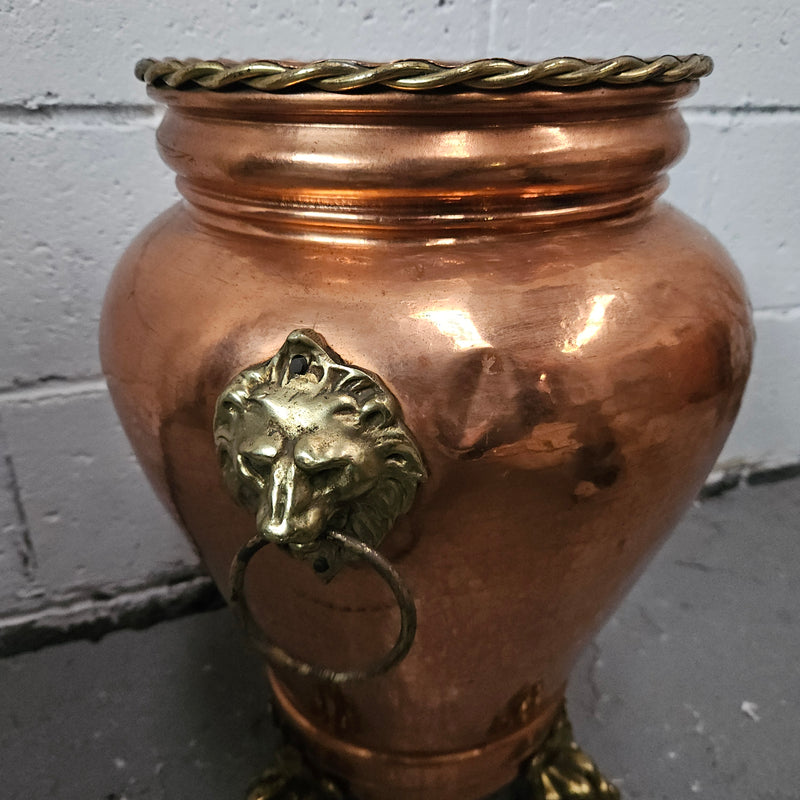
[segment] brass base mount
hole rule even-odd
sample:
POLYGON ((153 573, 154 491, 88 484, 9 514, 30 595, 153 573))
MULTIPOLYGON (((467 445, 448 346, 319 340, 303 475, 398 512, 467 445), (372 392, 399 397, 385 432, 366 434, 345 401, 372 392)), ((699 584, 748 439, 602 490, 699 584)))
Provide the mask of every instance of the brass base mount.
MULTIPOLYGON (((593 761, 575 744, 572 728, 564 708, 562 708, 542 748, 522 765, 520 777, 514 784, 516 800, 620 800, 619 790, 602 776, 593 761)), ((275 766, 269 769, 252 784, 246 800, 358 800, 347 793, 346 789, 333 779, 317 774, 295 747, 286 745, 277 753, 275 766)))

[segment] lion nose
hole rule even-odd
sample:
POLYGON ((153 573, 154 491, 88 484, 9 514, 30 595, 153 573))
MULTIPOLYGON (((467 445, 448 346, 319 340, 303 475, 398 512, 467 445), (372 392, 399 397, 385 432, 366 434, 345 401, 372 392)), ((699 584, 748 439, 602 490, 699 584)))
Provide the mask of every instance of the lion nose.
POLYGON ((296 501, 295 496, 297 471, 292 459, 281 459, 273 464, 268 485, 268 502, 263 504, 259 515, 266 518, 257 520, 262 534, 277 541, 287 540, 292 532, 291 525, 292 511, 296 501))
POLYGON ((278 542, 291 542, 304 532, 298 522, 302 516, 302 511, 308 504, 309 489, 305 477, 295 464, 293 458, 287 457, 273 462, 267 489, 267 496, 262 504, 257 516, 258 528, 262 535, 271 540, 278 542))

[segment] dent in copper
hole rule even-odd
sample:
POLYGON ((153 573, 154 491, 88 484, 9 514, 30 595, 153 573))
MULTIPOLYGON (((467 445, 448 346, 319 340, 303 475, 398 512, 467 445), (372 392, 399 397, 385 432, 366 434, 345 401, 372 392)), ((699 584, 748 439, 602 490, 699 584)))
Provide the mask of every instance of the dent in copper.
MULTIPOLYGON (((552 722, 575 656, 604 621, 701 486, 733 423, 748 373, 752 344, 750 313, 740 276, 710 234, 658 199, 666 171, 686 146, 686 129, 674 105, 692 86, 450 95, 259 95, 153 91, 169 107, 157 139, 187 201, 165 212, 135 240, 116 269, 104 309, 102 357, 112 396, 138 456, 159 494, 186 527, 224 593, 232 556, 253 533, 252 517, 237 508, 222 486, 211 431, 215 397, 240 369, 270 357, 294 328, 317 329, 346 360, 381 376, 400 403, 430 472, 409 514, 400 519, 380 548, 408 581, 420 612, 417 639, 407 659, 386 676, 338 688, 275 670, 273 686, 320 760, 368 798, 466 800, 505 783, 552 722), (374 789, 382 774, 396 782, 391 789, 374 789)), ((348 568, 326 587, 304 566, 269 547, 252 566, 248 591, 259 622, 280 645, 310 661, 347 669, 369 662, 390 646, 399 621, 390 593, 368 570, 348 568)))

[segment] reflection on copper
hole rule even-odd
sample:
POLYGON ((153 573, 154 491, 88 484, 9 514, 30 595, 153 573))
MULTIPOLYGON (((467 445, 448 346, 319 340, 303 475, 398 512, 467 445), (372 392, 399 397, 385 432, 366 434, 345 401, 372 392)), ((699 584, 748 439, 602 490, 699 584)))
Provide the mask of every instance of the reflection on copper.
POLYGON ((571 145, 570 140, 570 136, 563 126, 542 126, 539 131, 542 140, 538 145, 540 152, 555 153, 569 149, 571 145))
MULTIPOLYGON (((303 231, 302 235, 296 238, 312 243, 324 245, 329 245, 361 247, 370 246, 373 241, 366 235, 361 236, 329 233, 316 231, 312 229, 308 231, 303 231)), ((329 282, 334 283, 352 283, 351 278, 328 278, 329 282)))
POLYGON ((602 326, 607 308, 617 295, 605 294, 603 295, 595 295, 592 299, 592 307, 583 329, 574 338, 570 338, 565 341, 561 351, 564 353, 570 353, 575 352, 596 336, 602 326))
POLYGON ((470 151, 471 137, 469 132, 465 131, 448 131, 439 135, 438 140, 438 153, 440 157, 447 158, 464 158, 470 156, 470 151))
POLYGON ((354 160, 351 156, 309 152, 306 153, 300 152, 290 154, 289 160, 294 163, 301 163, 317 165, 334 166, 353 166, 354 160))
POLYGON ((490 347, 492 346, 480 335, 469 313, 460 309, 429 309, 413 315, 415 318, 422 319, 432 322, 441 333, 452 340, 453 345, 455 350, 465 350, 490 347))

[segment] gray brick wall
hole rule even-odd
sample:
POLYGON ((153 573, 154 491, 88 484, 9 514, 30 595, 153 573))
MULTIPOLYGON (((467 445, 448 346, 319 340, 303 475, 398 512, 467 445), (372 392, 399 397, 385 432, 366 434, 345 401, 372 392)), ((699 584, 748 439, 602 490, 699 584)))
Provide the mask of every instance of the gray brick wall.
POLYGON ((0 99, 0 523, 0 628, 56 611, 66 620, 94 605, 183 582, 194 585, 201 568, 171 519, 157 504, 132 457, 99 380, 96 331, 102 293, 114 264, 134 233, 176 197, 171 174, 157 157, 153 139, 158 117, 132 73, 133 62, 144 55, 263 56, 299 58, 350 57, 379 60, 417 56, 456 60, 498 55, 527 60, 561 54, 594 55, 701 51, 715 56, 718 70, 686 105, 693 139, 688 156, 673 172, 668 198, 711 229, 729 248, 745 274, 754 303, 759 337, 754 374, 740 419, 720 462, 722 468, 757 469, 800 461, 800 266, 800 227, 796 223, 800 178, 800 85, 789 63, 800 51, 800 6, 793 0, 643 3, 639 0, 422 0, 400 1, 341 0, 224 2, 209 0, 128 3, 121 0, 18 2, 0 0, 0 45, 4 54, 0 99))

